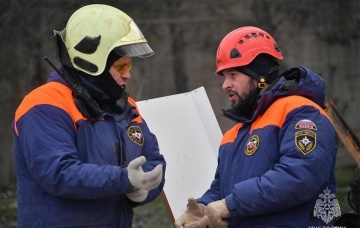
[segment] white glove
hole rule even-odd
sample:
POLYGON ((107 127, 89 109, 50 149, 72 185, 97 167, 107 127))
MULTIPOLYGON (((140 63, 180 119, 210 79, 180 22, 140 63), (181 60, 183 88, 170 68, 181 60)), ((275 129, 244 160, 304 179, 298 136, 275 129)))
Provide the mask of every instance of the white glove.
POLYGON ((148 190, 138 189, 130 193, 126 194, 127 197, 134 202, 143 202, 147 197, 149 191, 148 190))
POLYGON ((128 168, 128 178, 130 182, 130 183, 134 189, 151 190, 159 186, 160 182, 161 182, 163 173, 162 164, 157 165, 153 170, 148 172, 144 172, 141 166, 146 162, 146 157, 142 156, 135 159, 129 163, 128 168))

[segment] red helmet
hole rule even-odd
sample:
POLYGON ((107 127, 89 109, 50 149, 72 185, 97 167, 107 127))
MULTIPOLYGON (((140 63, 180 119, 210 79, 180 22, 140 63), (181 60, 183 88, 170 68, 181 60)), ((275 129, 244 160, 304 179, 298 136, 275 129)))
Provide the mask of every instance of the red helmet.
POLYGON ((247 26, 236 29, 225 36, 219 45, 217 52, 216 59, 216 74, 222 76, 223 76, 222 71, 226 69, 243 66, 247 65, 253 61, 255 57, 262 53, 268 54, 272 56, 277 59, 283 59, 280 49, 277 44, 273 37, 263 30, 256 27, 250 26, 247 26))

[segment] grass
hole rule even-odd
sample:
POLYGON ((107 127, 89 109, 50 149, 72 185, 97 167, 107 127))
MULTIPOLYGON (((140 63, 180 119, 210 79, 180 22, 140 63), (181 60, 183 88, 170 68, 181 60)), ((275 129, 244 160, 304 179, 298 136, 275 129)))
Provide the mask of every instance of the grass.
POLYGON ((159 196, 151 203, 134 209, 135 215, 133 221, 133 227, 136 228, 145 228, 152 227, 171 228, 173 227, 170 219, 167 212, 165 205, 162 200, 161 196, 159 196))
MULTIPOLYGON (((173 228, 165 206, 163 202, 161 197, 157 197, 152 203, 134 209, 135 214, 133 221, 133 228, 140 228, 157 227, 168 228, 166 227, 173 228)), ((0 198, 0 228, 16 228, 16 200, 15 196, 10 198, 0 198)))
POLYGON ((0 227, 3 228, 11 228, 16 227, 16 198, 8 198, 4 199, 0 198, 0 227))
POLYGON ((349 204, 347 198, 350 188, 349 184, 352 180, 360 175, 359 169, 355 167, 346 167, 348 168, 337 169, 336 171, 337 189, 336 196, 339 202, 342 214, 352 211, 352 209, 349 204))

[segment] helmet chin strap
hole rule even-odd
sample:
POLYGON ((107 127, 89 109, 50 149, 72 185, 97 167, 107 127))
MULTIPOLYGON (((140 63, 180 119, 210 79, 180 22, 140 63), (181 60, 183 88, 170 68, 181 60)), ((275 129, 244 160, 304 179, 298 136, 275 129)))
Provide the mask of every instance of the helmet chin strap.
POLYGON ((258 88, 262 89, 263 88, 266 86, 266 81, 264 76, 260 76, 258 79, 258 88))
POLYGON ((236 67, 235 70, 237 70, 257 80, 258 84, 258 88, 263 88, 268 84, 272 83, 279 75, 279 67, 280 67, 276 59, 271 56, 267 54, 259 54, 252 62, 245 66, 236 67))

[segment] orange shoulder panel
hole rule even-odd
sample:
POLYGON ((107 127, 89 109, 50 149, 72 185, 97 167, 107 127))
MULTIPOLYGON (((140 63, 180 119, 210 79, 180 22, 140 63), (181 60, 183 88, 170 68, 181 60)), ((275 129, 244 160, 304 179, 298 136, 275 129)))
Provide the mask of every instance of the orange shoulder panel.
MULTIPOLYGON (((312 106, 319 110, 320 113, 325 116, 331 121, 331 120, 322 108, 312 101, 304 97, 300 96, 290 96, 282 98, 275 101, 268 109, 263 116, 259 116, 253 123, 251 127, 250 133, 255 129, 263 128, 267 126, 272 125, 282 127, 283 124, 286 118, 287 114, 295 109, 305 105, 306 106, 312 106)), ((224 134, 223 139, 222 137, 221 145, 228 143, 233 142, 237 136, 239 130, 244 124, 237 124, 232 128, 224 134)))
POLYGON ((38 105, 51 105, 59 108, 64 110, 70 115, 74 122, 74 129, 77 129, 75 124, 78 120, 87 118, 81 114, 76 107, 72 93, 70 89, 64 85, 60 83, 56 82, 50 82, 39 87, 28 94, 23 100, 19 106, 15 113, 14 125, 16 134, 19 134, 18 130, 16 126, 16 122, 26 113, 32 108, 38 105))
POLYGON ((236 125, 225 133, 220 144, 221 145, 232 142, 234 142, 234 141, 237 136, 239 130, 243 125, 244 124, 240 123, 236 125))
POLYGON ((263 116, 259 116, 253 123, 251 128, 250 133, 255 129, 262 128, 269 125, 274 125, 282 128, 283 123, 285 120, 288 113, 299 107, 304 106, 312 106, 319 110, 319 112, 325 116, 330 119, 322 108, 312 101, 304 97, 300 96, 294 96, 290 96, 281 98, 275 101, 268 109, 263 116))
POLYGON ((136 108, 136 110, 139 114, 139 116, 133 119, 132 122, 142 123, 142 118, 140 114, 140 112, 136 103, 135 100, 130 97, 128 98, 128 102, 136 108))

